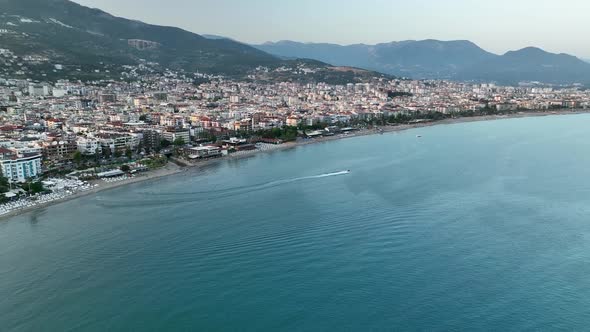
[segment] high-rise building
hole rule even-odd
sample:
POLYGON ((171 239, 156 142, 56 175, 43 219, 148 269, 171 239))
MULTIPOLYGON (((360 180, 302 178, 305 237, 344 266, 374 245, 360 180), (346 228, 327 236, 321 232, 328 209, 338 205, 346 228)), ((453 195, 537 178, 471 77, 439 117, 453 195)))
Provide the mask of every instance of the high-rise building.
POLYGON ((160 133, 156 130, 147 130, 143 131, 143 145, 147 152, 150 153, 155 152, 160 150, 161 146, 161 141, 162 137, 160 133))
POLYGON ((99 103, 113 103, 117 101, 116 94, 108 93, 102 93, 104 94, 100 94, 98 99, 99 101, 99 103))
POLYGON ((39 154, 26 154, 18 155, 3 155, 0 159, 0 166, 2 171, 2 175, 7 178, 10 183, 22 183, 32 178, 35 178, 42 174, 41 160, 42 156, 39 154))

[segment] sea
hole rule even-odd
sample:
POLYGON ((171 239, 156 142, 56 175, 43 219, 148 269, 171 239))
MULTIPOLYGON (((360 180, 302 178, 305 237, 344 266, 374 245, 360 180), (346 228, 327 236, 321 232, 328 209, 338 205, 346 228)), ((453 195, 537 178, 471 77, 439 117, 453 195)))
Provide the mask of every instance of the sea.
POLYGON ((243 160, 224 160, 180 174, 110 190, 0 221, 0 331, 465 331, 588 330, 590 323, 590 115, 567 115, 441 125, 381 135, 357 137, 257 155, 243 160))

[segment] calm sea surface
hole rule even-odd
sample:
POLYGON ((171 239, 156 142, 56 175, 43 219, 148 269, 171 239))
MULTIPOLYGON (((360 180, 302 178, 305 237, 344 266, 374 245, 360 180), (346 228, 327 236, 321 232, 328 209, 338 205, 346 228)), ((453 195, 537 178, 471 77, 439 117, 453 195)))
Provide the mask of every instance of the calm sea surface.
POLYGON ((376 136, 355 138, 260 155, 242 161, 227 161, 202 169, 101 193, 0 222, 0 331, 245 331, 498 330, 587 330, 590 325, 590 115, 574 115, 446 125, 376 136))

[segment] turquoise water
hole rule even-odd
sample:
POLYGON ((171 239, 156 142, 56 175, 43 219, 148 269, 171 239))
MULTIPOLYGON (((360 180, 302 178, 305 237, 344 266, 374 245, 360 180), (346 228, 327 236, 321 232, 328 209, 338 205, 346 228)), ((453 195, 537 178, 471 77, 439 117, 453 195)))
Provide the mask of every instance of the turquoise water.
POLYGON ((574 115, 446 125, 376 136, 355 138, 256 156, 242 161, 224 161, 210 167, 98 194, 0 222, 0 331, 244 331, 495 330, 586 330, 590 323, 590 115, 574 115), (351 174, 330 174, 349 169, 351 174))

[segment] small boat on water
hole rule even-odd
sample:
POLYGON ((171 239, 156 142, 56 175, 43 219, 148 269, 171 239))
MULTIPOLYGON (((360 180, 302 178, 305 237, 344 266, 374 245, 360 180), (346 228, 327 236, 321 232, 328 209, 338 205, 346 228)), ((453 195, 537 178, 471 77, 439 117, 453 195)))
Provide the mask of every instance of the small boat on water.
POLYGON ((416 138, 422 138, 422 135, 416 135, 416 138))

